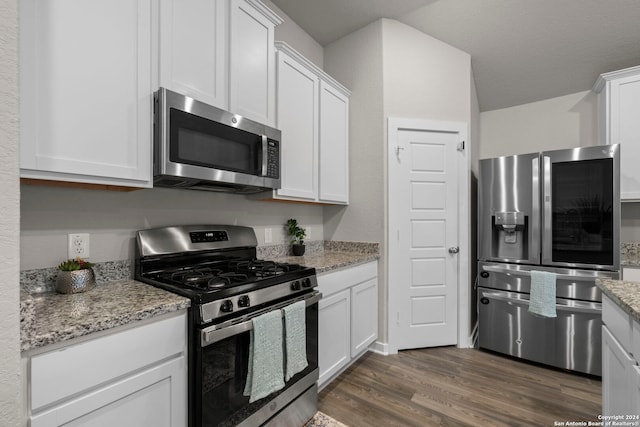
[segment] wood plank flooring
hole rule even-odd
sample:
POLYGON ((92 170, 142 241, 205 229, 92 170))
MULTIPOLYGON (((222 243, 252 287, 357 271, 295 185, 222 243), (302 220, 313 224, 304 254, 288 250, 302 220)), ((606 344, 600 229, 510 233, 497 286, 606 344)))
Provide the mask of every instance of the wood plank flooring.
POLYGON ((401 351, 398 355, 384 356, 369 352, 324 389, 319 395, 318 410, 352 427, 420 426, 554 426, 554 422, 581 421, 596 421, 601 411, 601 380, 535 365, 475 349, 460 349, 453 347, 401 351))

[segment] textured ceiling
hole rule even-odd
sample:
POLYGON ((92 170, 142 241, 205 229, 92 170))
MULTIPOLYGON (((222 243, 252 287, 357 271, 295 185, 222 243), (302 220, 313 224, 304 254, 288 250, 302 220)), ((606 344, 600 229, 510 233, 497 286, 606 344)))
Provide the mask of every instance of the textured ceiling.
POLYGON ((481 111, 489 111, 591 89, 599 74, 640 64, 640 0, 368 0, 271 0, 317 41, 324 46, 382 17, 396 19, 470 54, 481 111))

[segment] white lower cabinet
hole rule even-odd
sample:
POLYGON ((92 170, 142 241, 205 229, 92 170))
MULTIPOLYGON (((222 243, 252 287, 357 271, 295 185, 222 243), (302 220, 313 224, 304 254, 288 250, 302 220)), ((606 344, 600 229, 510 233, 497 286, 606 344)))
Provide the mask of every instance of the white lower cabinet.
POLYGON ((29 361, 30 379, 29 389, 32 427, 77 426, 105 427, 110 426, 152 426, 181 427, 187 425, 187 367, 186 314, 176 316, 109 334, 100 337, 31 356, 29 361))
POLYGON ((351 363, 361 356, 377 338, 377 262, 375 261, 318 276, 318 288, 323 294, 323 298, 319 304, 319 365, 320 371, 318 385, 323 387, 344 370, 351 363))
POLYGON ((640 368, 637 361, 640 357, 640 325, 608 298, 604 295, 603 300, 602 352, 602 415, 640 415, 640 368))

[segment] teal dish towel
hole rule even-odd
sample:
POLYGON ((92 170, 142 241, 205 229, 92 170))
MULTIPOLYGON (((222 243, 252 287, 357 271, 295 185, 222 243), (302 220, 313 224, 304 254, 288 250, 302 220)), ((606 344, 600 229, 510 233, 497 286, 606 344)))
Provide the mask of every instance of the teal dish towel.
POLYGON ((306 305, 305 301, 300 301, 283 308, 285 323, 286 364, 285 380, 288 381, 296 374, 304 370, 308 365, 306 350, 306 321, 305 317, 306 305))
POLYGON ((541 271, 535 271, 535 270, 531 272, 531 280, 530 297, 529 312, 536 315, 549 318, 556 318, 556 274, 551 272, 541 271))
POLYGON ((274 310, 253 319, 253 328, 251 332, 247 378, 244 391, 244 395, 249 397, 250 404, 284 387, 283 356, 283 332, 281 310, 274 310))

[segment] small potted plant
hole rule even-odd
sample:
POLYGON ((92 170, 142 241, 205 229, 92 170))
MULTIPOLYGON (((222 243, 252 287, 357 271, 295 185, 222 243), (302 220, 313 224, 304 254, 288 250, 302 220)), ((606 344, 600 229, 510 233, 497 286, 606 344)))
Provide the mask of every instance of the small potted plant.
POLYGON ((292 246, 292 251, 295 256, 300 256, 304 255, 305 250, 304 239, 306 236, 305 230, 299 226, 297 220, 292 218, 293 219, 288 219, 287 224, 288 233, 291 237, 290 241, 292 246))
POLYGON ((59 272, 56 278, 55 287, 56 291, 60 293, 68 294, 84 292, 92 289, 95 285, 95 277, 93 269, 92 271, 93 264, 79 257, 62 262, 58 267, 59 272))

